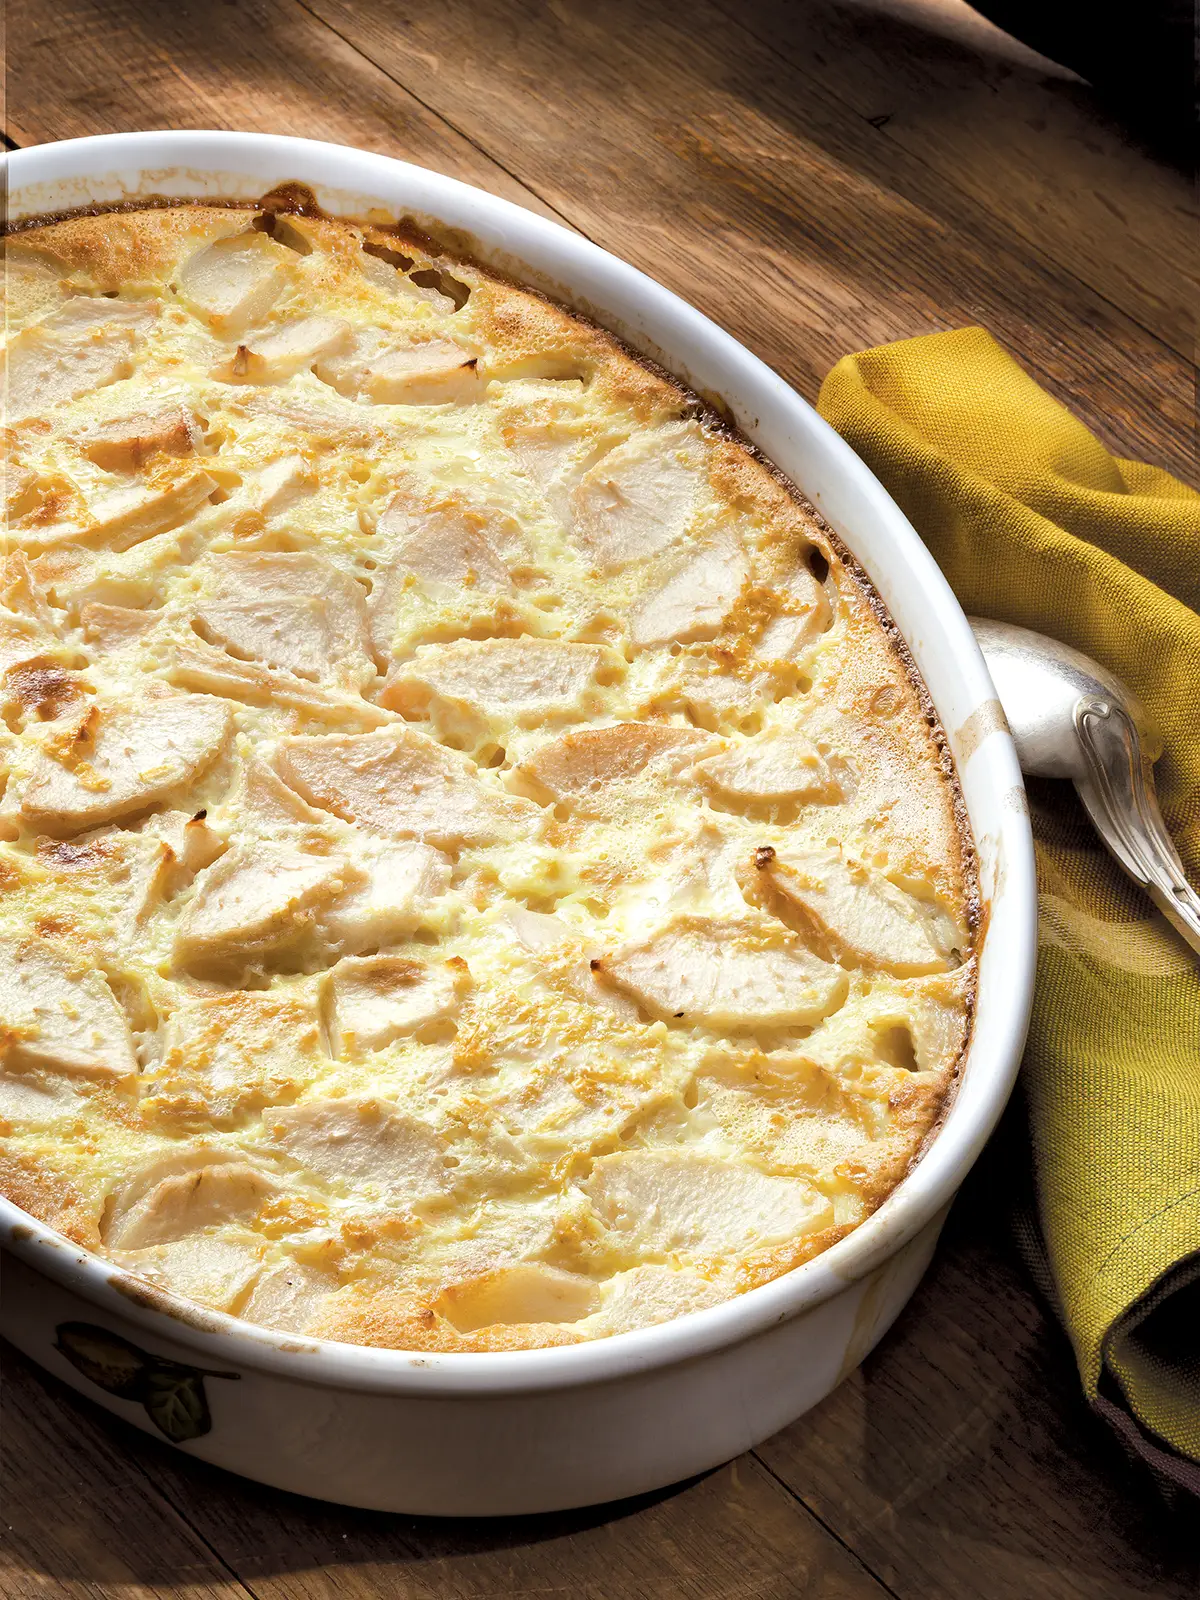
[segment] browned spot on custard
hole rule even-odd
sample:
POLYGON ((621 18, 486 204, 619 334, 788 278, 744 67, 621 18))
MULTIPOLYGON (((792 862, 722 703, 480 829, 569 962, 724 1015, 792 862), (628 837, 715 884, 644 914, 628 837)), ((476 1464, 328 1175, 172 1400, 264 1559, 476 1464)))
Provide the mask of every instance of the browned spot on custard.
POLYGON ((38 857, 54 867, 69 869, 84 868, 96 865, 110 852, 106 841, 96 840, 84 843, 46 838, 39 838, 35 847, 38 857))
POLYGON ((60 666, 52 664, 32 663, 11 668, 5 676, 6 686, 26 713, 32 713, 42 720, 53 720, 82 696, 75 675, 60 666))
POLYGON ((99 708, 93 703, 80 715, 67 725, 54 731, 46 738, 43 748, 50 757, 71 768, 85 761, 93 749, 100 718, 99 708))

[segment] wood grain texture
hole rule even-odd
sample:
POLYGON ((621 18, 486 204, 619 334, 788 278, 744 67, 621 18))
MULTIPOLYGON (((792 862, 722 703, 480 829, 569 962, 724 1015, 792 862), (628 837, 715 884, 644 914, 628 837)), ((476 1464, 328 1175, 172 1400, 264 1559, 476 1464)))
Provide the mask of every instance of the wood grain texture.
MULTIPOLYGON (((693 0, 684 24, 668 0, 567 0, 517 7, 508 0, 441 0, 437 7, 378 0, 305 0, 340 34, 498 159, 586 234, 646 269, 714 317, 811 398, 834 361, 851 349, 964 324, 982 323, 1121 455, 1141 456, 1194 475, 1193 372, 1185 361, 1073 276, 1034 261, 988 213, 906 150, 887 144, 818 79, 800 79, 791 64, 707 0, 693 0)), ((748 0, 739 17, 753 17, 760 0, 748 0)))
POLYGON ((673 1491, 583 1512, 496 1521, 438 1521, 354 1511, 263 1488, 188 1459, 100 1411, 5 1347, 2 1371, 6 1403, 5 1482, 20 1488, 21 1539, 13 1554, 5 1600, 46 1593, 133 1597, 175 1594, 222 1600, 247 1592, 263 1600, 475 1600, 501 1596, 560 1596, 567 1600, 793 1600, 887 1600, 888 1591, 751 1455, 673 1491), (17 1462, 34 1460, 39 1475, 26 1494, 17 1462), (65 1460, 63 1479, 47 1494, 47 1483, 65 1460))
MULTIPOLYGON (((6 134, 18 143, 143 127, 233 127, 327 138, 415 160, 567 221, 687 296, 811 396, 838 356, 871 343, 980 321, 1111 446, 1196 479, 1187 335, 1192 311, 1187 199, 1175 177, 1126 142, 1074 77, 1036 58, 954 0, 603 0, 189 0, 9 0, 6 134)), ((1193 1509, 1166 1506, 1083 1406, 1066 1342, 1035 1296, 1006 1233, 1014 1151, 1001 1145, 968 1182, 929 1277, 885 1344, 833 1397, 750 1456, 673 1491, 587 1512, 495 1523, 435 1523, 317 1505, 218 1473, 117 1422, 10 1353, 2 1366, 0 1596, 138 1600, 152 1596, 276 1600, 449 1600, 536 1595, 622 1600, 807 1596, 847 1600, 1181 1600, 1199 1589, 1193 1509)))
POLYGON ((292 0, 227 0, 183 6, 121 0, 7 0, 8 134, 20 145, 97 133, 154 128, 236 129, 324 139, 419 162, 547 215, 554 214, 536 195, 292 0))
POLYGON ((1022 1163, 1023 1128, 1014 1112, 957 1202, 933 1268, 887 1341, 827 1402, 759 1448, 758 1455, 899 1595, 919 1600, 985 1595, 988 1600, 1134 1600, 1186 1600, 1200 1589, 1200 1549, 1195 1538, 1193 1506, 1165 1507, 1083 1402, 1069 1346, 1044 1305, 1032 1294, 1009 1229, 1013 1171, 1022 1163))
POLYGON ((1074 74, 1036 55, 958 0, 804 0, 756 0, 747 6, 716 0, 720 8, 785 57, 802 79, 817 79, 888 141, 919 159, 956 195, 965 195, 1020 240, 1029 256, 1067 270, 1189 360, 1194 350, 1195 311, 1200 291, 1195 265, 1196 209, 1186 175, 1146 157, 1117 125, 1099 113, 1093 96, 1074 74))
POLYGON ((244 1600, 246 1590, 154 1486, 116 1431, 110 1431, 92 1408, 76 1402, 66 1389, 46 1379, 7 1346, 0 1346, 0 1593, 7 1600, 43 1600, 50 1595, 75 1600, 149 1600, 153 1597, 187 1596, 189 1600, 244 1600))

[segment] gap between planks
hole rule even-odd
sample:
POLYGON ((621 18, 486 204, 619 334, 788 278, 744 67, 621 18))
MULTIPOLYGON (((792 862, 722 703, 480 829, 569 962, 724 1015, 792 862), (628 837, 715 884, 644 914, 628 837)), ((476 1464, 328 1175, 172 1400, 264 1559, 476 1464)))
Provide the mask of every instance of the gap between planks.
MULTIPOLYGON (((1072 261, 1040 245, 1008 215, 982 205, 968 187, 947 177, 946 172, 907 142, 896 144, 908 158, 918 163, 934 180, 952 187, 962 206, 986 216, 991 224, 1010 236, 1011 243, 1028 252, 1029 260, 1051 275, 1061 275, 1086 296, 1090 296, 1126 320, 1173 357, 1190 362, 1192 353, 1151 323, 1136 306, 1118 298, 1090 275, 1083 275, 1072 261)), ((308 0, 293 0, 294 4, 421 105, 428 112, 538 198, 543 205, 568 226, 596 242, 583 226, 567 217, 531 176, 520 174, 451 115, 423 97, 414 86, 381 55, 374 54, 341 29, 308 0)), ((781 48, 776 40, 752 27, 741 10, 729 7, 728 0, 711 0, 713 7, 731 27, 768 52, 801 81, 811 77, 786 49, 781 48)), ((827 74, 813 80, 824 94, 855 121, 878 129, 892 119, 866 116, 827 74)))
POLYGON ((214 1561, 227 1576, 229 1581, 253 1600, 260 1600, 259 1594, 245 1578, 225 1557, 220 1549, 204 1532, 198 1523, 189 1515, 185 1505, 181 1504, 159 1484, 155 1482, 145 1464, 133 1452, 126 1452, 126 1457, 142 1481, 148 1497, 160 1499, 193 1535, 201 1546, 210 1553, 214 1561))
POLYGON ((800 1505, 803 1509, 846 1553, 848 1557, 874 1580, 891 1600, 903 1600, 897 1592, 837 1531, 825 1518, 798 1493, 796 1489, 775 1471, 760 1453, 759 1447, 755 1446, 748 1453, 771 1478, 800 1505))
POLYGON ((311 18, 313 22, 329 31, 368 65, 383 73, 387 78, 424 109, 431 116, 448 128, 490 163, 502 171, 516 184, 532 193, 562 226, 594 242, 590 235, 570 219, 531 183, 522 178, 497 156, 483 146, 475 137, 444 114, 436 110, 412 88, 393 73, 382 63, 375 61, 348 37, 318 13, 304 0, 293 0, 294 4, 311 18))

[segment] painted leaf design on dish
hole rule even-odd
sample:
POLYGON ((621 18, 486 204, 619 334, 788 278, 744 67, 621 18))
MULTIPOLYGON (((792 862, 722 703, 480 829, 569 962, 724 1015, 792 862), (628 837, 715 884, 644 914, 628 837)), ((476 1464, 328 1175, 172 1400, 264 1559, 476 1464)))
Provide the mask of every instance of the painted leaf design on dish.
POLYGON ((237 1381, 239 1373, 197 1368, 146 1352, 117 1334, 87 1322, 68 1322, 57 1326, 55 1347, 87 1380, 116 1397, 142 1404, 154 1425, 173 1443, 182 1443, 210 1432, 212 1423, 204 1386, 206 1376, 237 1381))
POLYGON ((209 1433, 212 1425, 203 1383, 203 1377, 198 1370, 170 1363, 156 1363, 147 1374, 143 1402, 148 1415, 163 1434, 175 1444, 209 1433))

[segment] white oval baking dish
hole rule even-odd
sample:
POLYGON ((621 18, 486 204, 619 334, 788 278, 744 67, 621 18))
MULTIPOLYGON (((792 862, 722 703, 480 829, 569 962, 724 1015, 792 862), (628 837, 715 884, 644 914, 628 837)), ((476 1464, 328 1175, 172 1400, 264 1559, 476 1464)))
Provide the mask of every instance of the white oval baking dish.
POLYGON ((478 257, 586 313, 723 408, 751 440, 804 490, 863 565, 909 644, 951 742, 979 855, 984 918, 976 1019, 959 1089, 940 1131, 916 1167, 874 1216, 823 1255, 747 1295, 660 1326, 578 1346, 495 1354, 417 1354, 333 1344, 274 1333, 157 1293, 0 1200, 0 1241, 7 1246, 0 1327, 32 1359, 115 1413, 203 1459, 285 1489, 365 1507, 429 1514, 512 1514, 578 1506, 654 1489, 719 1463, 755 1444, 818 1402, 860 1362, 900 1312, 929 1261, 948 1205, 998 1119, 1015 1079, 1030 1007, 1035 943, 1035 886, 1030 831, 1019 769, 988 674, 960 607, 912 527, 854 452, 773 372, 702 315, 644 275, 563 227, 462 183, 374 154, 292 138, 213 132, 145 132, 83 139, 16 152, 7 159, 11 219, 148 196, 256 198, 283 181, 300 180, 331 213, 413 216, 437 233, 449 229, 478 257))

